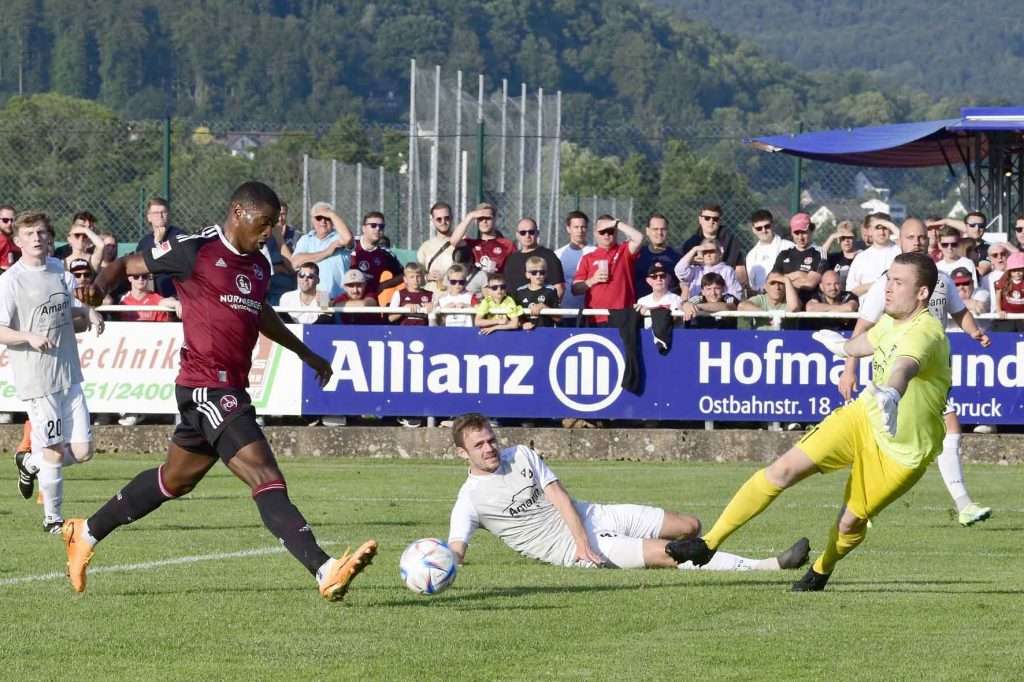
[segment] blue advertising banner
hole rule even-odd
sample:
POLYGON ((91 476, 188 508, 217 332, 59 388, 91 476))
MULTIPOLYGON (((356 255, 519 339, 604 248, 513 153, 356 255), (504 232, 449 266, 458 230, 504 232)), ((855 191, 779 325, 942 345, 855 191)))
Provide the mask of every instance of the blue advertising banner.
MULTIPOLYGON (((361 414, 446 417, 476 410, 495 417, 559 417, 739 421, 818 421, 842 402, 836 387, 844 364, 811 338, 811 332, 712 331, 676 330, 670 354, 659 355, 649 331, 640 332, 638 392, 622 388, 629 357, 616 329, 543 329, 530 332, 499 332, 485 336, 466 328, 319 326, 304 327, 305 343, 332 362, 334 377, 320 390, 309 368, 304 368, 302 388, 303 414, 361 414)), ((1019 334, 992 334, 992 347, 984 349, 963 334, 952 334, 953 402, 965 423, 1007 424, 1024 422, 1024 341, 1019 334)), ((862 359, 858 379, 862 386, 870 377, 870 359, 862 359)))

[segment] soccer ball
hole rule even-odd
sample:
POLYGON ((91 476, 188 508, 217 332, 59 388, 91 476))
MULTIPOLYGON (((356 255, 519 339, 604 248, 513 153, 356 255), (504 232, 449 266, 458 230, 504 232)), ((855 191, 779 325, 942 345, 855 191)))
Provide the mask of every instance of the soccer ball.
POLYGON ((454 554, 444 542, 435 538, 425 538, 413 542, 407 546, 400 558, 400 577, 407 587, 418 594, 431 595, 441 592, 449 587, 455 579, 457 562, 454 554))

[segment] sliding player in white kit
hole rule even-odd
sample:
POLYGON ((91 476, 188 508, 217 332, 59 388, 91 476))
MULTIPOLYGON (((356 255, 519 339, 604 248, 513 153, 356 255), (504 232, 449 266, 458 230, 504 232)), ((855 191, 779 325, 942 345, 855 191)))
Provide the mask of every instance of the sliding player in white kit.
POLYGON ((0 343, 7 346, 13 370, 17 397, 27 403, 27 412, 32 425, 30 454, 20 453, 15 457, 19 475, 19 490, 24 498, 31 498, 37 477, 43 498, 45 531, 59 534, 63 522, 61 507, 63 492, 62 467, 91 460, 93 451, 89 413, 81 387, 82 375, 75 333, 86 330, 95 325, 98 333, 102 333, 104 321, 96 311, 80 303, 72 294, 76 281, 64 268, 62 261, 48 256, 53 234, 46 214, 29 212, 18 215, 14 230, 14 241, 22 250, 22 258, 0 276, 0 343))
MULTIPOLYGON (((700 530, 699 519, 648 506, 623 504, 605 505, 573 500, 551 470, 533 450, 522 445, 500 449, 488 419, 479 413, 460 416, 452 426, 458 455, 469 461, 469 477, 460 490, 451 518, 448 544, 460 563, 464 560, 470 538, 477 528, 484 527, 521 555, 558 566, 631 568, 697 568, 691 562, 678 563, 665 552, 669 540, 696 536, 700 530)), ((701 570, 774 570, 796 568, 806 563, 810 549, 808 539, 802 538, 777 557, 759 560, 718 552, 701 570)))
MULTIPOLYGON (((971 498, 964 483, 960 449, 962 428, 951 400, 944 411, 946 430, 942 451, 936 459, 944 483, 957 508, 959 525, 966 527, 985 520, 991 516, 991 508, 978 505, 971 498)), ((990 340, 983 330, 979 327, 948 276, 940 270, 937 283, 929 301, 928 310, 946 328, 949 316, 968 335, 984 348, 990 345, 990 340)), ((875 325, 884 312, 887 275, 883 274, 861 298, 858 319, 851 338, 866 332, 875 325)), ((899 242, 903 252, 927 253, 928 239, 926 227, 920 219, 908 218, 899 229, 899 242)), ((839 390, 844 399, 851 400, 857 381, 857 360, 849 359, 839 381, 839 390)))

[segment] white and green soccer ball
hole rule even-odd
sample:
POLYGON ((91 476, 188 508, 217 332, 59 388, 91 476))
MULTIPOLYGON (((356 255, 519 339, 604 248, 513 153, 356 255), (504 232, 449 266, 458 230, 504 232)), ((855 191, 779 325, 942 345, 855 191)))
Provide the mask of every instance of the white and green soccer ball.
POLYGON ((418 594, 429 595, 440 593, 449 587, 455 579, 457 567, 457 559, 445 542, 435 538, 424 538, 412 542, 402 553, 399 564, 401 580, 409 589, 418 594))

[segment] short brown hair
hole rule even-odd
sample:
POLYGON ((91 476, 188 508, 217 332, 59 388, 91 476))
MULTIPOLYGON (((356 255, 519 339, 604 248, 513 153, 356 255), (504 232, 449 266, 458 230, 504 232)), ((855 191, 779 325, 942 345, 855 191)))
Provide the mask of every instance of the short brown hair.
POLYGON ((579 210, 575 210, 570 212, 566 216, 565 221, 565 225, 568 226, 572 220, 577 219, 582 219, 585 223, 589 225, 590 220, 586 213, 579 210))
POLYGON ((721 205, 714 203, 704 203, 699 210, 699 212, 708 211, 716 212, 719 216, 723 215, 723 211, 721 205))
POLYGON ((959 240, 962 236, 959 230, 953 227, 949 226, 945 226, 939 231, 940 238, 947 237, 955 237, 959 240))
POLYGON ((417 261, 411 261, 406 263, 403 269, 403 273, 413 273, 424 274, 425 269, 422 264, 417 261))
POLYGON ((456 418, 453 423, 452 430, 454 443, 458 447, 465 448, 465 432, 475 430, 491 429, 490 420, 484 415, 480 413, 467 413, 456 418))
POLYGON ((930 256, 921 253, 907 252, 903 252, 894 258, 893 263, 910 265, 915 268, 917 275, 916 286, 923 286, 927 287, 929 299, 934 290, 938 279, 938 270, 936 265, 930 256))
POLYGON ((153 196, 148 200, 147 207, 147 212, 154 206, 159 206, 169 210, 169 204, 167 200, 161 197, 157 196, 153 196))
POLYGON ((48 215, 42 212, 34 211, 24 211, 16 217, 14 230, 16 234, 21 229, 27 227, 33 227, 41 223, 52 236, 53 232, 48 215))

